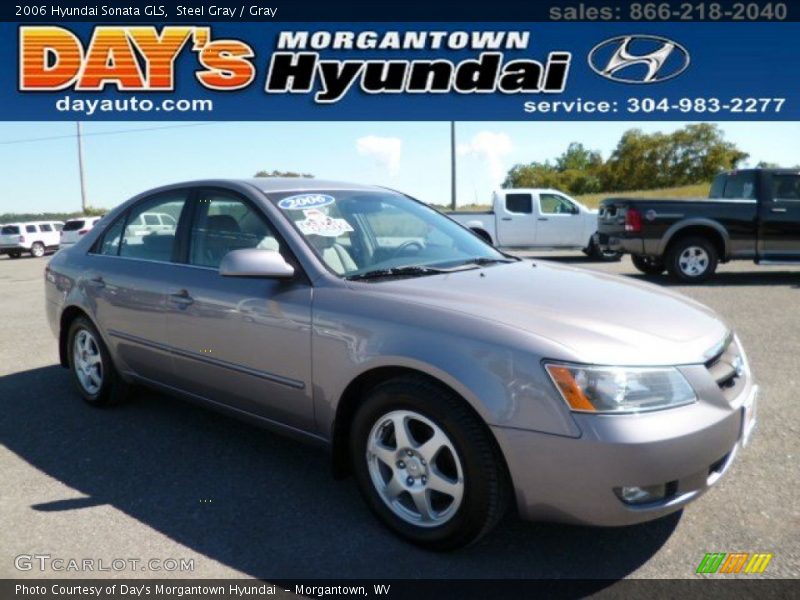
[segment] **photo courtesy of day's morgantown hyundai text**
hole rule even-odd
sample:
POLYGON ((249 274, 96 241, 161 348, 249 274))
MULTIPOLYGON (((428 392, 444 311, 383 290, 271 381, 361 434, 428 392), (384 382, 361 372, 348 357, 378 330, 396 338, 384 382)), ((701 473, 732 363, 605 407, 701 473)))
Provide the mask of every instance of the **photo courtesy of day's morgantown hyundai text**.
POLYGON ((460 223, 403 194, 378 187, 299 178, 184 182, 145 192, 112 210, 70 247, 57 253, 46 267, 46 307, 63 366, 70 368, 82 398, 98 407, 123 398, 138 385, 156 388, 329 447, 337 475, 352 474, 368 506, 392 531, 421 546, 441 550, 457 548, 481 538, 512 506, 526 519, 615 526, 644 522, 676 511, 708 490, 731 467, 755 426, 757 390, 744 350, 730 327, 706 306, 641 281, 505 254, 460 223))

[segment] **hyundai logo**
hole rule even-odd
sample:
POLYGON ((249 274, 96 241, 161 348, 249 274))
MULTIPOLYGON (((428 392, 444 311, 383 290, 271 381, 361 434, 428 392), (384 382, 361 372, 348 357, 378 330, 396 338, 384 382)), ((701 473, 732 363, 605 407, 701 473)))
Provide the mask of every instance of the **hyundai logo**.
POLYGON ((588 64, 594 72, 603 77, 616 82, 634 84, 657 83, 673 78, 684 72, 690 63, 689 52, 680 44, 667 38, 653 35, 627 35, 614 37, 601 42, 592 48, 588 56, 588 64))

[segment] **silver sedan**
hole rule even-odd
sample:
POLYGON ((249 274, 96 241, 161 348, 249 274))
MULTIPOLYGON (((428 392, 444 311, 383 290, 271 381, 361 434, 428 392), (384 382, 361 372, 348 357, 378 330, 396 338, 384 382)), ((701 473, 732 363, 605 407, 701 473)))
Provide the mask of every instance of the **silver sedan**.
POLYGON ((78 392, 92 405, 119 401, 138 386, 156 388, 329 448, 337 475, 353 475, 369 507, 391 530, 413 542, 436 550, 467 545, 489 531, 511 505, 527 518, 600 525, 624 525, 661 517, 699 497, 725 473, 754 428, 757 391, 740 341, 718 316, 694 301, 647 284, 540 261, 521 260, 498 251, 448 217, 404 195, 381 188, 316 180, 270 179, 193 181, 148 191, 117 207, 73 247, 56 254, 46 269, 47 311, 64 366, 72 370, 78 392))

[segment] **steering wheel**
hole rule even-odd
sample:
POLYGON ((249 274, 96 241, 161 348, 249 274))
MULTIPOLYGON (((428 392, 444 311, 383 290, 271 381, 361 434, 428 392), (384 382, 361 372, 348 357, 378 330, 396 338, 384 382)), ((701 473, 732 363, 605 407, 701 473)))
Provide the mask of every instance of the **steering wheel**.
POLYGON ((416 240, 409 240, 399 245, 392 253, 391 258, 397 257, 403 254, 407 250, 412 247, 416 247, 418 252, 419 251, 424 249, 424 245, 420 242, 416 240))

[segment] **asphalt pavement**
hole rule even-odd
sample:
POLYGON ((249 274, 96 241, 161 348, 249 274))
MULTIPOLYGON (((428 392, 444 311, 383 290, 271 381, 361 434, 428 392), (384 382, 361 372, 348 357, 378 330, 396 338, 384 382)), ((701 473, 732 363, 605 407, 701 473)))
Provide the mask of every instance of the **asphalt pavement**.
MULTIPOLYGON (((325 452, 157 393, 144 392, 120 407, 94 410, 78 398, 67 371, 58 366, 57 346, 44 317, 43 269, 47 259, 2 259, 0 265, 0 577, 163 577, 358 578, 691 578, 706 552, 765 552, 775 554, 763 577, 800 577, 800 399, 800 268, 760 267, 744 262, 721 266, 718 276, 704 285, 674 288, 714 308, 738 331, 762 389, 757 432, 718 486, 682 512, 648 524, 608 529, 523 522, 510 514, 491 535, 470 548, 444 555, 422 551, 395 538, 371 516, 351 481, 332 479, 325 452), (52 559, 93 560, 95 571, 56 571, 52 559), (101 567, 123 559, 125 568, 96 571, 101 567)), ((535 256, 674 286, 665 279, 640 276, 626 257, 621 263, 592 263, 581 254, 547 252, 535 256)))

